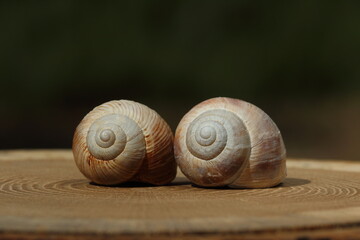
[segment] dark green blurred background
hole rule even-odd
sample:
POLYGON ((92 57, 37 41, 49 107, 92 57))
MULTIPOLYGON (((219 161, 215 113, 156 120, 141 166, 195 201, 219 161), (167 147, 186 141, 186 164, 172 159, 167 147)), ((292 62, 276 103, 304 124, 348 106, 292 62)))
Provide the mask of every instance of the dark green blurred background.
POLYGON ((95 3, 76 1, 0 1, 0 71, 1 89, 0 148, 70 148, 74 130, 79 122, 93 107, 111 99, 132 99, 143 103, 156 110, 175 129, 179 120, 192 106, 205 99, 217 96, 225 96, 243 99, 260 107, 272 117, 282 131, 289 157, 331 158, 360 160, 360 1, 133 1, 99 1, 95 3))

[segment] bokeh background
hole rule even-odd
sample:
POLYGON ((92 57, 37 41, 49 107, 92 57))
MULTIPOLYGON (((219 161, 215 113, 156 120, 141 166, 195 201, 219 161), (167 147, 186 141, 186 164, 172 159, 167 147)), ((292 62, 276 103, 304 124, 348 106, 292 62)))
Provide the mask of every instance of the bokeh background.
POLYGON ((156 110, 175 129, 182 116, 194 105, 208 98, 222 96, 238 98, 254 103, 270 115, 280 128, 290 157, 360 160, 360 1, 151 1, 130 1, 0 1, 0 73, 1 89, 0 149, 27 148, 70 148, 75 127, 92 108, 106 101, 116 99, 130 99, 141 102, 156 110))

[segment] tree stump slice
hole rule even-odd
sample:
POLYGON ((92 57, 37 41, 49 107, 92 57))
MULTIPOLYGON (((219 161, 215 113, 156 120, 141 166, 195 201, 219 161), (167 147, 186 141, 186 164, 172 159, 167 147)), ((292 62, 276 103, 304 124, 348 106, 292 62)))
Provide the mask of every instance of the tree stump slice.
POLYGON ((179 171, 176 179, 172 184, 165 186, 154 186, 135 183, 127 183, 112 187, 99 186, 91 183, 80 173, 75 164, 70 150, 15 150, 11 151, 0 151, 0 238, 13 239, 41 239, 45 238, 62 239, 103 239, 109 237, 127 239, 203 239, 232 239, 236 238, 259 239, 291 239, 295 238, 314 239, 324 238, 339 239, 347 238, 360 239, 360 163, 340 161, 321 161, 294 159, 288 160, 288 176, 283 183, 273 188, 261 189, 222 189, 200 188, 192 185, 179 171))

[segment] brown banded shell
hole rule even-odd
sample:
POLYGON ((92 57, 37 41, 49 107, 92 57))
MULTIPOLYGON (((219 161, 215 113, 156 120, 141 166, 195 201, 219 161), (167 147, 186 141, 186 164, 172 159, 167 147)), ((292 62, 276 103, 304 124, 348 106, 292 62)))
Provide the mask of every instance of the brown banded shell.
POLYGON ((173 135, 168 125, 155 111, 144 105, 136 102, 124 100, 106 102, 95 108, 85 116, 76 129, 73 140, 73 153, 76 164, 81 172, 89 179, 97 184, 110 185, 117 184, 129 181, 143 182, 158 185, 166 184, 170 182, 175 178, 176 172, 176 164, 173 154, 173 135))
POLYGON ((182 172, 196 185, 209 187, 226 186, 237 188, 261 188, 274 186, 280 183, 286 176, 286 150, 279 129, 267 114, 257 107, 247 102, 236 99, 219 97, 207 100, 193 107, 181 120, 176 130, 174 144, 175 158, 182 172))

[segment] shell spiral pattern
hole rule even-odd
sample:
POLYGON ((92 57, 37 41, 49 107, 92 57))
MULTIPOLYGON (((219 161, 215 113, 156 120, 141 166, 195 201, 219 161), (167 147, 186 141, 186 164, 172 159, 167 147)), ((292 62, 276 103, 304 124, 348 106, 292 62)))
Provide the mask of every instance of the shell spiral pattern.
POLYGON ((198 104, 185 115, 177 127, 174 144, 175 158, 182 172, 194 183, 200 186, 214 187, 219 186, 226 186, 244 188, 260 188, 273 186, 279 184, 286 175, 286 150, 280 132, 275 124, 262 110, 251 104, 240 100, 228 98, 213 98, 198 104))
POLYGON ((136 181, 149 183, 159 185, 168 183, 172 181, 176 174, 176 165, 173 155, 172 144, 173 146, 173 136, 171 130, 165 121, 153 110, 139 103, 126 100, 118 100, 105 103, 97 107, 84 117, 78 126, 75 132, 73 142, 73 153, 75 161, 79 169, 87 178, 96 183, 106 185, 110 185, 117 184, 128 181, 136 181))

